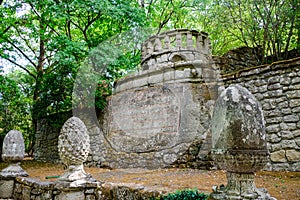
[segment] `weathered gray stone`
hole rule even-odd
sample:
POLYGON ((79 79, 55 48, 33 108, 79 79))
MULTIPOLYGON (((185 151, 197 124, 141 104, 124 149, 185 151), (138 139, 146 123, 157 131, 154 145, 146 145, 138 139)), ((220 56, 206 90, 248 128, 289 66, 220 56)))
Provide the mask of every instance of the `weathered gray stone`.
POLYGON ((270 134, 271 133, 278 133, 280 130, 280 125, 278 124, 274 124, 276 125, 268 125, 266 128, 266 132, 270 134))
MULTIPOLYGON (((297 124, 295 123, 286 123, 288 127, 288 129, 292 131, 297 129, 297 124)), ((298 123, 299 123, 299 122, 298 121, 298 123)))
POLYGON ((0 198, 6 199, 11 198, 13 197, 14 181, 13 179, 9 180, 5 179, 1 179, 3 180, 0 180, 0 198))
POLYGON ((271 106, 271 110, 269 111, 264 112, 270 117, 281 117, 282 115, 281 111, 278 109, 275 102, 271 102, 269 103, 273 106, 271 106))
POLYGON ((268 79, 268 83, 270 84, 279 83, 280 81, 280 77, 272 77, 268 79))
POLYGON ((292 108, 295 107, 300 106, 300 100, 298 99, 293 99, 289 101, 290 108, 291 106, 292 108))
POLYGON ((271 144, 269 149, 271 153, 272 152, 278 151, 282 149, 282 144, 280 143, 274 143, 276 144, 271 144))
POLYGON ((284 149, 298 149, 296 144, 295 141, 296 140, 282 140, 281 143, 281 148, 284 149))
POLYGON ((296 130, 294 130, 293 133, 293 137, 296 138, 300 136, 300 129, 296 130))
POLYGON ((280 151, 272 152, 270 155, 270 157, 271 161, 276 163, 278 162, 283 163, 287 161, 285 154, 285 150, 278 150, 280 151))
POLYGON ((296 163, 292 163, 289 169, 289 171, 294 171, 299 172, 300 170, 300 162, 294 162, 296 163))
POLYGON ((281 134, 281 138, 284 139, 290 139, 294 138, 294 136, 293 132, 289 131, 282 131, 280 132, 281 134))
POLYGON ((19 162, 23 160, 25 152, 25 148, 24 141, 22 134, 22 133, 16 130, 10 130, 5 137, 3 142, 2 153, 2 157, 3 161, 10 163, 11 162, 19 162))
POLYGON ((286 115, 288 116, 284 116, 283 119, 284 122, 298 122, 299 120, 299 116, 297 115, 286 115))
POLYGON ((61 133, 59 137, 58 148, 59 153, 60 157, 64 164, 67 164, 68 168, 65 172, 60 178, 59 180, 66 181, 78 181, 79 185, 83 181, 91 180, 91 176, 84 171, 83 166, 83 162, 87 159, 90 149, 90 142, 88 133, 85 125, 78 117, 72 117, 66 121, 61 130, 61 133))
POLYGON ((274 84, 268 85, 267 89, 268 87, 268 90, 276 90, 281 88, 282 87, 280 83, 276 83, 274 84))
POLYGON ((9 166, 0 172, 0 176, 7 177, 28 176, 27 172, 26 172, 19 166, 19 162, 23 160, 25 152, 25 146, 23 137, 21 132, 14 130, 10 130, 6 135, 3 142, 2 155, 2 157, 3 161, 8 162, 9 166))
POLYGON ((271 117, 273 118, 269 117, 271 118, 266 119, 266 122, 269 124, 277 124, 281 122, 282 121, 282 117, 271 117))
POLYGON ((270 91, 269 94, 269 96, 267 97, 272 98, 278 98, 275 100, 281 102, 282 100, 282 98, 279 98, 283 96, 283 91, 281 90, 273 90, 275 91, 270 91))
POLYGON ((286 150, 286 157, 288 161, 292 162, 296 162, 300 161, 300 150, 286 150))
POLYGON ((299 98, 300 96, 300 90, 293 90, 295 91, 290 91, 286 92, 286 96, 291 99, 295 98, 299 98))
POLYGON ((300 113, 300 106, 296 107, 295 106, 292 110, 292 113, 296 113, 296 114, 300 113))
POLYGON ((278 105, 279 108, 288 108, 289 104, 289 102, 287 101, 282 101, 284 102, 280 102, 278 105))
POLYGON ((293 84, 300 83, 300 77, 297 77, 297 76, 293 78, 291 83, 293 84))
POLYGON ((41 195, 41 200, 52 200, 53 199, 52 196, 52 191, 43 191, 41 195))
POLYGON ((297 147, 300 147, 300 138, 299 137, 295 139, 295 143, 299 146, 297 147))
POLYGON ((286 163, 273 163, 272 166, 272 171, 289 171, 291 169, 290 164, 286 163))
POLYGON ((263 85, 259 87, 258 88, 259 92, 262 93, 267 92, 268 88, 267 89, 267 85, 263 85))
POLYGON ((56 200, 84 200, 85 198, 84 192, 82 191, 77 191, 73 192, 71 191, 69 192, 63 192, 56 196, 55 199, 56 200))
MULTIPOLYGON (((204 136, 209 128, 209 123, 213 102, 218 92, 217 75, 214 68, 206 63, 210 63, 210 58, 209 45, 202 49, 206 45, 209 40, 205 37, 201 37, 202 41, 197 44, 197 48, 192 50, 186 47, 165 50, 159 55, 150 55, 148 50, 154 48, 149 43, 155 40, 175 34, 176 38, 191 31, 179 31, 164 33, 158 37, 149 38, 144 44, 148 49, 143 49, 144 55, 142 62, 144 70, 140 71, 148 78, 148 85, 143 86, 135 84, 144 77, 138 76, 129 76, 124 78, 124 80, 132 80, 134 87, 125 91, 119 91, 114 93, 109 100, 102 124, 103 130, 103 153, 97 157, 104 163, 108 163, 110 167, 143 167, 152 168, 163 167, 172 165, 183 157, 185 153, 189 152, 189 148, 196 139, 204 136), (154 66, 145 66, 151 59, 154 66), (164 56, 169 59, 167 64, 165 61, 164 56), (197 54, 205 54, 203 58, 197 54), (202 60, 195 60, 195 57, 200 58, 202 60)), ((192 37, 198 37, 198 32, 193 32, 192 37)), ((117 82, 117 87, 120 87, 121 82, 117 82)), ((92 159, 97 158, 93 156, 92 159)))
POLYGON ((30 195, 31 191, 31 187, 26 185, 25 184, 22 188, 22 199, 26 200, 29 199, 27 200, 31 199, 31 193, 30 195))
POLYGON ((270 134, 267 136, 267 140, 268 142, 277 143, 281 141, 281 137, 278 136, 278 134, 270 134))
POLYGON ((221 169, 227 170, 227 186, 219 189, 215 187, 209 198, 214 200, 229 199, 264 199, 268 200, 273 199, 265 190, 257 189, 254 183, 254 172, 263 168, 267 162, 267 155, 268 155, 265 131, 264 119, 262 109, 260 105, 253 95, 246 89, 238 85, 231 85, 222 92, 216 102, 212 119, 212 155, 214 160, 221 169))
POLYGON ((280 129, 283 130, 289 130, 289 128, 287 124, 282 122, 281 124, 280 122, 280 129))
POLYGON ((96 197, 93 195, 86 195, 85 198, 85 200, 96 200, 96 197))
POLYGON ((280 78, 280 83, 283 85, 290 85, 291 81, 291 78, 287 77, 284 77, 280 78))
MULTIPOLYGON (((291 108, 284 108, 281 110, 283 114, 288 115, 290 115, 292 112, 291 108)), ((285 117, 287 117, 286 115, 285 117)))

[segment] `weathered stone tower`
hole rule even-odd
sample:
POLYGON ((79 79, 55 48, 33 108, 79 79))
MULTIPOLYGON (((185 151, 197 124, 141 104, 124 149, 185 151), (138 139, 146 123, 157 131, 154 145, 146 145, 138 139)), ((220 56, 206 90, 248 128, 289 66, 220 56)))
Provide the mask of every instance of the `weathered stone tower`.
POLYGON ((102 150, 99 159, 101 163, 113 167, 143 167, 152 168, 163 167, 175 164, 182 165, 197 165, 195 161, 202 143, 205 139, 209 129, 211 107, 217 92, 216 81, 216 74, 211 64, 210 42, 206 33, 183 29, 166 32, 151 37, 142 44, 142 70, 123 78, 116 83, 114 93, 109 100, 106 114, 103 121, 103 132, 102 143, 98 148, 102 150))

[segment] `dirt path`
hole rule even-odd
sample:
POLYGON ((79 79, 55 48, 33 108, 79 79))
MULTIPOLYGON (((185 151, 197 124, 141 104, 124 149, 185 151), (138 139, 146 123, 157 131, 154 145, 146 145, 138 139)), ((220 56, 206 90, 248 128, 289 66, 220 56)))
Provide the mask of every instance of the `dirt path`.
MULTIPOLYGON (((212 185, 226 184, 226 175, 224 171, 209 171, 190 169, 161 169, 157 170, 135 169, 115 169, 117 170, 102 169, 91 167, 93 168, 85 168, 87 172, 92 174, 96 180, 115 183, 124 183, 142 185, 148 188, 160 191, 173 192, 177 190, 186 188, 197 189, 206 193, 211 192, 212 185)), ((279 200, 296 200, 300 199, 300 172, 258 172, 255 180, 257 188, 263 187, 267 189, 271 195, 279 200)), ((61 175, 64 171, 62 165, 58 165, 47 163, 43 163, 32 161, 25 161, 22 165, 32 178, 37 178, 42 180, 46 180, 45 177, 51 175, 61 175)), ((5 167, 5 163, 0 163, 0 170, 5 167)))

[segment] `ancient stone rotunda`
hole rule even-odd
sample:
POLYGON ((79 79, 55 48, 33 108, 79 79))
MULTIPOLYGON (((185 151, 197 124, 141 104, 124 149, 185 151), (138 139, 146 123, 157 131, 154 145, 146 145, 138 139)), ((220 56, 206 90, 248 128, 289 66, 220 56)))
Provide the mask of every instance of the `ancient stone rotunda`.
POLYGON ((121 167, 138 167, 155 168, 168 166, 178 163, 185 164, 197 157, 208 132, 212 105, 217 94, 216 77, 216 72, 211 63, 210 42, 206 33, 181 29, 159 34, 151 37, 142 44, 142 53, 141 70, 125 77, 118 81, 113 94, 108 101, 106 113, 101 122, 102 130, 95 134, 91 134, 91 141, 92 155, 89 160, 99 160, 101 164, 116 168, 121 167))

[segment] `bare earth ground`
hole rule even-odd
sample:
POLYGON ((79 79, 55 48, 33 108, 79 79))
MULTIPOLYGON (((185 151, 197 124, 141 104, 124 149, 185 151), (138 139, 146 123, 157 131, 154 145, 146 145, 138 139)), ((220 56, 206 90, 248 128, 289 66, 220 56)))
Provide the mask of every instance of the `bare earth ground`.
MULTIPOLYGON (((148 188, 159 191, 174 192, 174 191, 186 188, 196 189, 209 194, 213 185, 217 185, 226 184, 226 176, 224 171, 217 170, 215 171, 209 171, 190 169, 175 169, 177 168, 167 169, 148 170, 146 169, 113 169, 115 170, 97 168, 93 167, 89 168, 86 167, 85 170, 93 175, 94 178, 100 181, 116 183, 124 183, 142 185, 148 188)), ((255 181, 258 188, 263 187, 267 189, 271 195, 279 200, 296 200, 300 199, 300 172, 257 172, 255 181)), ((22 166, 29 174, 30 177, 46 181, 45 177, 52 175, 61 175, 64 171, 63 166, 58 164, 45 163, 27 160, 29 161, 23 161, 22 166)), ((8 165, 5 163, 0 163, 0 170, 1 170, 8 165)))

